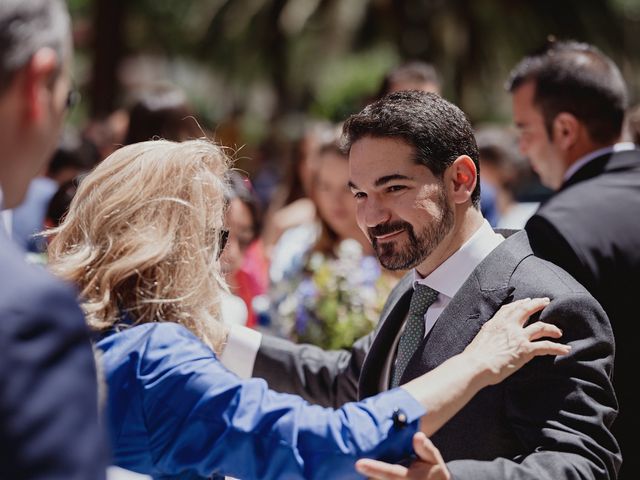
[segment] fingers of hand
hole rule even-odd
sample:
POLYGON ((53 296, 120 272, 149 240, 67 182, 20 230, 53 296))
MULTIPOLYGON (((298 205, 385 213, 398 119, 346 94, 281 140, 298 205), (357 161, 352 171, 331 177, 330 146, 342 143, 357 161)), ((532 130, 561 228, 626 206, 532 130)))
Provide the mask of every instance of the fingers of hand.
POLYGON ((524 298, 502 306, 495 317, 504 317, 506 321, 517 321, 521 326, 525 324, 531 315, 541 310, 549 304, 550 300, 547 298, 524 298))
POLYGON ((413 444, 414 450, 420 459, 426 462, 433 464, 437 464, 441 458, 439 451, 427 437, 424 433, 420 432, 414 435, 413 440, 413 444))
POLYGON ((424 461, 435 465, 439 465, 446 470, 442 456, 440 452, 429 438, 424 433, 420 432, 414 435, 413 440, 413 448, 418 456, 424 461))
POLYGON ((532 342, 530 344, 530 351, 529 351, 532 356, 549 355, 563 355, 568 353, 571 349, 571 347, 567 345, 560 344, 546 340, 542 341, 532 342))
POLYGON ((518 317, 519 325, 523 325, 526 323, 530 316, 540 311, 544 308, 550 303, 549 299, 545 297, 545 298, 526 299, 517 305, 515 315, 519 316, 518 317))
POLYGON ((523 330, 528 339, 533 341, 544 337, 559 338, 562 336, 562 330, 555 325, 542 322, 538 321, 528 326, 523 330))
POLYGON ((363 475, 375 480, 396 480, 409 478, 408 473, 409 473, 408 469, 400 465, 396 465, 370 459, 362 459, 355 462, 356 470, 363 475))

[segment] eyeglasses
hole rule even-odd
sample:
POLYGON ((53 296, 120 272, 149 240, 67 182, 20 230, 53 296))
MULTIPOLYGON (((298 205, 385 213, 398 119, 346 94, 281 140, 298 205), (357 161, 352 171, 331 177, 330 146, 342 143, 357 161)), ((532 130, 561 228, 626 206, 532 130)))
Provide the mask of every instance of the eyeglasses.
POLYGON ((218 241, 219 243, 219 248, 217 257, 218 259, 221 255, 227 243, 229 235, 229 230, 225 229, 221 229, 218 241))

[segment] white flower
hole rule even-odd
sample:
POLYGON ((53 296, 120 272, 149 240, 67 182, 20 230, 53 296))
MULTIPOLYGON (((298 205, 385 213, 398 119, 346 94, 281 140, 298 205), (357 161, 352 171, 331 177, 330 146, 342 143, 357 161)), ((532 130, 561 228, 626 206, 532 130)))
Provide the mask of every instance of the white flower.
POLYGON ((356 240, 349 238, 341 241, 337 248, 337 254, 338 258, 346 260, 358 260, 362 257, 363 251, 362 245, 356 240))

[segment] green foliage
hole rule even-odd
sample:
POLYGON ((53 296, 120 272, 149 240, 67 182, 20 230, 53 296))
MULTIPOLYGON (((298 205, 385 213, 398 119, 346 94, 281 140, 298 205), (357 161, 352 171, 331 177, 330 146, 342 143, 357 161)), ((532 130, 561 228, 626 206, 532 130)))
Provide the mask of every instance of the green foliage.
POLYGON ((391 45, 383 45, 364 52, 350 54, 335 58, 326 63, 317 83, 315 99, 310 110, 314 115, 338 122, 345 120, 348 116, 362 108, 365 101, 373 97, 377 92, 385 74, 398 60, 397 55, 391 45))
POLYGON ((381 78, 390 66, 407 59, 421 59, 433 63, 443 75, 443 95, 458 104, 476 121, 509 118, 508 98, 502 87, 510 68, 527 52, 539 46, 547 35, 588 41, 596 44, 620 64, 631 87, 632 99, 640 94, 640 46, 636 33, 640 25, 640 0, 459 0, 452 2, 436 0, 210 0, 67 0, 74 18, 90 22, 97 2, 104 8, 122 1, 126 8, 124 54, 152 54, 177 58, 183 57, 206 65, 221 84, 232 86, 227 93, 226 103, 255 112, 247 103, 256 96, 249 93, 267 84, 271 90, 273 110, 259 118, 281 117, 293 112, 303 112, 338 121, 361 106, 364 99, 376 92, 381 78))

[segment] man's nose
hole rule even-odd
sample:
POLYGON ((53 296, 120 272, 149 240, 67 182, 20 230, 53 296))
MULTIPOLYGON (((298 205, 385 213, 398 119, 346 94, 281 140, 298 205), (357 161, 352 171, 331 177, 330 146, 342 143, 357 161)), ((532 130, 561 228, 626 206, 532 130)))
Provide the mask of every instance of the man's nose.
POLYGON ((386 222, 390 219, 390 213, 388 209, 383 205, 381 203, 374 200, 369 200, 364 208, 363 216, 364 222, 367 228, 371 228, 386 222))

